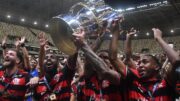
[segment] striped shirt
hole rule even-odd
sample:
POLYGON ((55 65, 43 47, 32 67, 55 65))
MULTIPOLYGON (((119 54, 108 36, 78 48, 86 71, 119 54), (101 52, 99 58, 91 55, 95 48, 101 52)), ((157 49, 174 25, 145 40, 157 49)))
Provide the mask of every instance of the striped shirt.
POLYGON ((56 74, 54 76, 51 80, 52 81, 48 82, 47 81, 45 77, 41 78, 41 79, 38 86, 36 87, 36 91, 35 95, 38 100, 43 101, 49 99, 49 97, 52 93, 55 94, 58 101, 60 100, 64 101, 68 101, 70 100, 71 86, 71 82, 74 74, 74 70, 69 69, 66 65, 63 69, 56 74))
POLYGON ((175 70, 175 75, 176 73, 175 79, 176 77, 176 83, 175 87, 177 87, 175 89, 177 93, 177 96, 175 97, 180 98, 180 62, 179 61, 174 65, 176 69, 175 70))
POLYGON ((77 101, 104 101, 102 100, 109 101, 122 101, 121 93, 119 89, 119 86, 114 85, 110 84, 110 82, 106 80, 104 80, 101 82, 98 80, 96 76, 92 76, 92 77, 88 79, 83 78, 82 77, 80 81, 76 86, 76 88, 73 84, 72 88, 73 94, 74 92, 76 96, 77 94, 77 101))
POLYGON ((144 81, 140 81, 138 74, 138 71, 135 69, 130 68, 132 69, 127 69, 126 75, 126 79, 125 83, 126 89, 124 93, 125 97, 125 101, 174 101, 174 95, 173 88, 170 87, 167 82, 163 79, 162 80, 155 78, 144 81))
POLYGON ((7 75, 4 71, 0 71, 0 91, 1 89, 0 93, 1 91, 0 96, 0 101, 14 101, 12 100, 19 101, 23 101, 25 96, 26 90, 27 89, 26 84, 29 80, 29 76, 27 72, 25 72, 22 70, 17 70, 15 74, 12 76, 7 76, 7 75))
POLYGON ((70 100, 71 86, 71 82, 73 78, 75 71, 71 69, 70 70, 67 66, 63 68, 62 71, 61 71, 55 75, 53 79, 51 80, 50 84, 53 88, 53 92, 55 93, 58 100, 64 101, 68 101, 70 100))

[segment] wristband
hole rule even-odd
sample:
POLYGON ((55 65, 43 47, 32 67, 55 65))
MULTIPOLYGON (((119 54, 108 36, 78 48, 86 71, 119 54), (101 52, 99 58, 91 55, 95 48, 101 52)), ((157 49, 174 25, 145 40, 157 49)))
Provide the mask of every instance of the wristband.
POLYGON ((23 43, 22 42, 21 47, 25 47, 25 44, 23 43))
POLYGON ((6 49, 6 44, 2 45, 1 44, 2 49, 6 49))

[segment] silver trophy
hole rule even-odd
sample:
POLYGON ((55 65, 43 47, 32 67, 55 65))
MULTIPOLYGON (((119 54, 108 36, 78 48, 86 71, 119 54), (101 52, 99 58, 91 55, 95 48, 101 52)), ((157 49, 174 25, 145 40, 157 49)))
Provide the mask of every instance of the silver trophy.
POLYGON ((54 42, 58 49, 66 54, 71 55, 75 53, 77 49, 76 48, 72 39, 72 34, 77 31, 80 27, 83 27, 85 29, 86 35, 86 36, 90 36, 92 32, 97 30, 98 28, 98 27, 102 26, 104 20, 108 21, 108 25, 110 25, 111 21, 115 18, 120 17, 123 15, 114 10, 109 6, 105 4, 103 0, 91 0, 87 2, 80 2, 72 6, 68 14, 64 15, 60 15, 53 17, 50 21, 50 34, 54 42))

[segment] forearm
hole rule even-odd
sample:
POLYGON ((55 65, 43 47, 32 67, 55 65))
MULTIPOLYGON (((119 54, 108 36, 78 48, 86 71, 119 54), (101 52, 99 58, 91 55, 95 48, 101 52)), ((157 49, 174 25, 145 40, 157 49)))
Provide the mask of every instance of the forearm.
POLYGON ((4 58, 6 53, 6 49, 3 49, 3 58, 4 58))
POLYGON ((43 46, 40 46, 39 57, 38 61, 40 72, 41 77, 45 72, 43 67, 43 63, 45 56, 45 50, 43 46))
POLYGON ((168 58, 172 65, 173 65, 178 61, 180 60, 178 53, 175 51, 174 50, 174 49, 169 46, 162 38, 157 38, 157 40, 160 45, 166 54, 168 58))
POLYGON ((101 36, 96 39, 95 43, 91 46, 93 51, 96 52, 100 47, 103 41, 103 38, 105 33, 104 32, 101 36))
POLYGON ((102 71, 102 72, 107 70, 103 67, 107 67, 106 66, 103 60, 96 55, 89 46, 85 43, 84 44, 82 47, 83 48, 81 48, 85 55, 86 59, 94 65, 93 69, 94 68, 98 71, 96 72, 102 71))
POLYGON ((112 83, 115 84, 119 84, 120 78, 119 72, 118 74, 117 72, 112 70, 108 67, 107 66, 104 61, 100 58, 92 51, 88 45, 84 45, 82 48, 82 50, 85 54, 87 60, 93 64, 93 67, 91 67, 95 70, 96 70, 97 73, 100 78, 108 80, 112 83))
POLYGON ((134 68, 136 67, 136 65, 133 60, 132 58, 132 54, 131 41, 131 37, 126 36, 128 37, 126 37, 125 46, 125 54, 126 56, 125 58, 126 64, 129 66, 127 67, 134 68))
POLYGON ((118 59, 117 55, 118 45, 118 41, 119 33, 118 32, 114 32, 110 45, 109 50, 110 48, 109 54, 110 60, 112 64, 116 70, 117 72, 123 74, 121 73, 125 70, 123 70, 125 66, 123 62, 119 59, 118 59))
POLYGON ((109 50, 109 56, 111 60, 116 60, 117 58, 118 44, 118 39, 119 35, 118 32, 114 32, 114 33, 111 40, 109 50))
POLYGON ((129 60, 132 56, 131 42, 131 38, 129 37, 127 37, 125 43, 125 49, 126 59, 129 60))
POLYGON ((30 65, 29 58, 29 54, 26 48, 24 47, 22 47, 23 56, 25 67, 27 70, 30 70, 31 66, 30 65))
POLYGON ((172 65, 173 66, 168 66, 170 67, 166 68, 167 72, 166 70, 165 74, 166 72, 165 77, 168 83, 172 86, 174 85, 176 80, 175 81, 174 75, 175 77, 175 68, 176 70, 177 66, 175 66, 177 62, 178 60, 179 62, 179 57, 178 53, 173 50, 173 48, 172 48, 161 38, 157 38, 157 40, 160 45, 166 54, 169 60, 172 65))

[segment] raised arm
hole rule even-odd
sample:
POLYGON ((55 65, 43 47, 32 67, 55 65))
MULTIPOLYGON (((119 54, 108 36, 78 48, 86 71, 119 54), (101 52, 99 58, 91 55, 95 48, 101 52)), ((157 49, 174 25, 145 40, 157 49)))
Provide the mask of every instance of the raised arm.
POLYGON ((2 41, 1 46, 3 50, 3 59, 5 57, 6 49, 7 48, 6 44, 7 36, 5 36, 2 41))
POLYGON ((120 28, 119 24, 119 20, 114 20, 112 23, 111 27, 111 31, 113 35, 110 43, 109 50, 110 50, 109 53, 110 60, 112 64, 116 70, 118 72, 122 74, 123 77, 125 66, 125 64, 120 60, 122 59, 118 59, 117 55, 118 47, 118 40, 120 31, 119 26, 120 28))
POLYGON ((168 58, 172 65, 175 65, 177 61, 180 61, 180 58, 177 52, 172 48, 164 41, 162 37, 162 32, 158 29, 154 28, 152 29, 154 33, 154 37, 161 47, 166 54, 168 58))
POLYGON ((180 58, 177 52, 166 43, 162 38, 162 32, 158 29, 154 28, 152 29, 154 33, 154 37, 159 44, 162 48, 163 50, 166 54, 169 60, 172 65, 172 66, 169 67, 167 72, 165 76, 167 81, 168 81, 169 84, 173 86, 173 85, 175 81, 175 69, 179 67, 177 66, 180 66, 179 62, 180 60, 180 58))
POLYGON ((136 32, 137 31, 132 28, 133 29, 129 30, 131 31, 126 34, 125 48, 125 54, 126 56, 125 61, 128 66, 128 67, 135 68, 136 66, 136 65, 133 60, 132 57, 132 53, 131 40, 132 37, 136 32))
POLYGON ((20 46, 21 48, 20 43, 21 37, 16 38, 16 41, 14 43, 16 50, 20 50, 20 46))
POLYGON ((40 72, 40 76, 43 76, 45 73, 45 71, 43 67, 43 63, 45 58, 45 46, 47 42, 47 39, 45 37, 45 33, 41 33, 43 32, 39 33, 38 37, 39 39, 40 48, 39 53, 39 57, 38 61, 40 72))
POLYGON ((31 68, 29 58, 29 54, 25 46, 25 37, 21 37, 19 41, 18 39, 16 43, 17 47, 19 47, 22 51, 23 55, 24 65, 26 70, 30 70, 31 68))
POLYGON ((93 67, 94 69, 97 73, 100 78, 106 79, 110 81, 115 84, 119 84, 120 79, 120 75, 115 71, 111 70, 102 59, 95 54, 85 41, 84 38, 84 31, 81 31, 83 32, 72 34, 76 37, 75 44, 81 48, 81 49, 85 54, 86 59, 91 62, 94 66, 93 67))
POLYGON ((104 36, 106 32, 107 26, 107 21, 104 21, 102 27, 99 27, 98 31, 97 32, 98 36, 99 35, 97 39, 96 38, 95 42, 91 47, 94 52, 96 52, 100 47, 104 40, 104 36))

